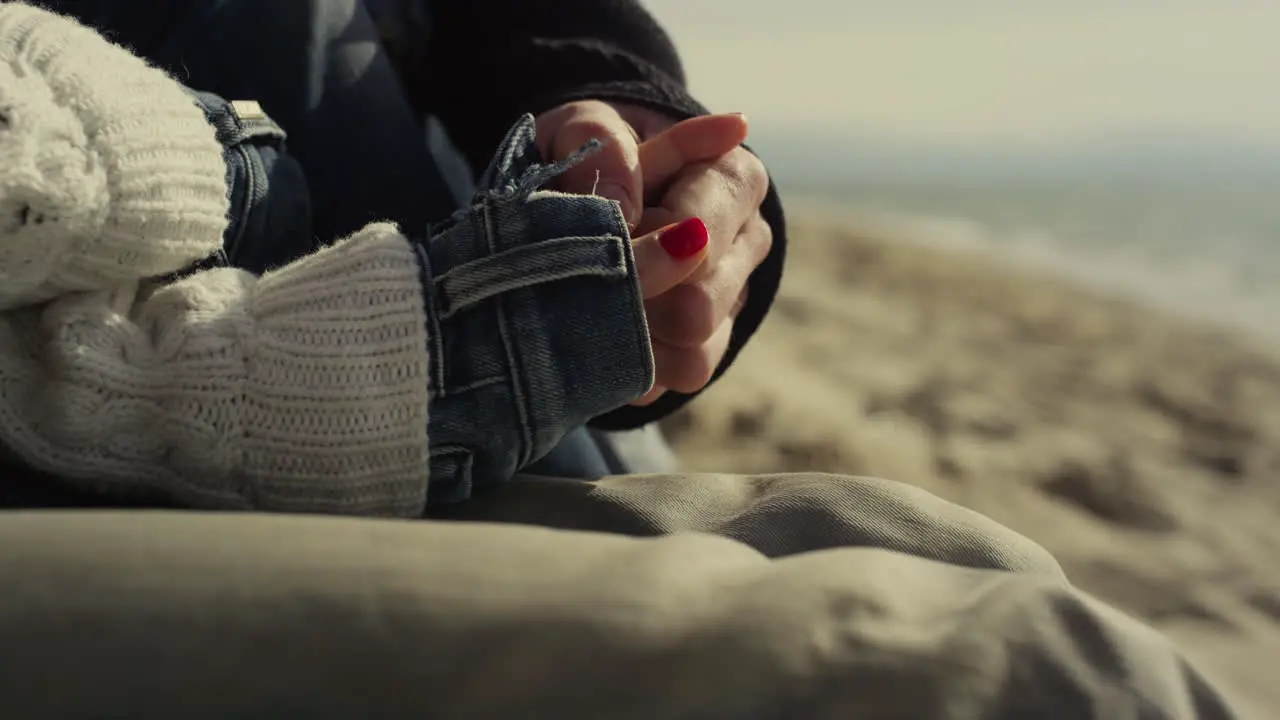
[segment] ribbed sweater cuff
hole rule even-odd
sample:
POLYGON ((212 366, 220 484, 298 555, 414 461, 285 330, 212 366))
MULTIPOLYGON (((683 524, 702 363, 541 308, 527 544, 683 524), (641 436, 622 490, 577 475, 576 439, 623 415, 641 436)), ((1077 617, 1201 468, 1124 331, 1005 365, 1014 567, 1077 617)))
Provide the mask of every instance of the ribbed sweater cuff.
POLYGON ((254 505, 271 509, 407 516, 420 515, 425 505, 428 470, 428 347, 423 292, 413 246, 391 224, 370 225, 352 237, 262 278, 252 303, 256 346, 246 380, 246 396, 252 400, 245 409, 245 468, 258 481, 252 490, 254 505))

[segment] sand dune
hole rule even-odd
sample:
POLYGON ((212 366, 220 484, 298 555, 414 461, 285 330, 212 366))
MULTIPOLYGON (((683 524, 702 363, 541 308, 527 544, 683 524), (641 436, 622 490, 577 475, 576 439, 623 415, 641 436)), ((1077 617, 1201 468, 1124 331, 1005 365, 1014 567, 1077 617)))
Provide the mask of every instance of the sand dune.
POLYGON ((887 477, 919 485, 995 518, 1044 544, 1058 556, 1075 583, 1168 632, 1251 716, 1270 717, 1280 711, 1280 542, 1280 354, 1260 341, 1179 319, 971 251, 941 249, 858 233, 847 221, 810 215, 793 222, 789 267, 774 313, 729 376, 665 426, 684 464, 691 469, 751 472, 822 470, 887 477))

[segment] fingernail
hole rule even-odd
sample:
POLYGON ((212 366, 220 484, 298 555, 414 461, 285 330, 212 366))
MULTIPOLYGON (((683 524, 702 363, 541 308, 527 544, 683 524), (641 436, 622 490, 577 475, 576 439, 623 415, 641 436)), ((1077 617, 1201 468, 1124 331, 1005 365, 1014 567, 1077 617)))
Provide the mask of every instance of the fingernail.
POLYGON ((596 194, 608 200, 618 202, 625 221, 630 225, 634 225, 637 219, 633 217, 635 209, 630 199, 630 193, 620 184, 612 182, 604 182, 597 187, 596 194))
POLYGON ((657 241, 667 253, 675 259, 682 260, 695 256, 707 246, 709 239, 708 229, 700 218, 691 218, 671 226, 662 232, 657 241))

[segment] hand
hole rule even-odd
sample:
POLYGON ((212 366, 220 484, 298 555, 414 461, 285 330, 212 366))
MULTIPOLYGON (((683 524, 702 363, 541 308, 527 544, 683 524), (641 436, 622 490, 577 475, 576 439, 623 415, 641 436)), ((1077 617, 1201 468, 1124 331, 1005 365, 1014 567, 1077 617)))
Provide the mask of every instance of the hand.
POLYGON ((686 393, 697 392, 709 382, 729 347, 734 321, 746 302, 748 279, 769 253, 772 243, 772 230, 759 211, 770 185, 767 173, 760 160, 740 146, 747 134, 746 118, 736 115, 736 125, 712 124, 713 116, 676 123, 656 112, 640 107, 622 111, 645 140, 640 148, 646 206, 637 233, 696 215, 706 223, 712 239, 706 262, 682 284, 646 303, 656 366, 669 369, 651 391, 634 404, 643 405, 656 401, 668 389, 686 393))
POLYGON ((539 144, 545 158, 561 159, 594 137, 604 141, 604 149, 560 178, 558 189, 585 194, 592 193, 618 201, 635 233, 645 232, 689 218, 701 218, 711 232, 706 262, 682 282, 659 294, 646 293, 646 308, 657 369, 657 385, 635 404, 650 404, 668 389, 689 393, 699 391, 710 379, 728 347, 734 318, 745 302, 747 279, 768 253, 772 240, 771 230, 758 211, 769 184, 762 163, 740 147, 748 131, 742 115, 707 116, 681 122, 644 108, 585 101, 566 104, 539 117, 539 144))

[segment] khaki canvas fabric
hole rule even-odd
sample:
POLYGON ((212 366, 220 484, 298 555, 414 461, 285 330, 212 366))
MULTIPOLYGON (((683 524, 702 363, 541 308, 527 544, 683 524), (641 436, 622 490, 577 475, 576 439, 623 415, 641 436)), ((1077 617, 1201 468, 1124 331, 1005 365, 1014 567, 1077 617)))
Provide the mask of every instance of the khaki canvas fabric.
POLYGON ((795 718, 1226 718, 1231 712, 1161 636, 1072 588, 1045 550, 993 522, 903 484, 821 475, 761 477, 675 475, 608 479, 596 485, 532 478, 423 522, 159 511, 17 511, 0 514, 0 704, 6 717, 795 718))

